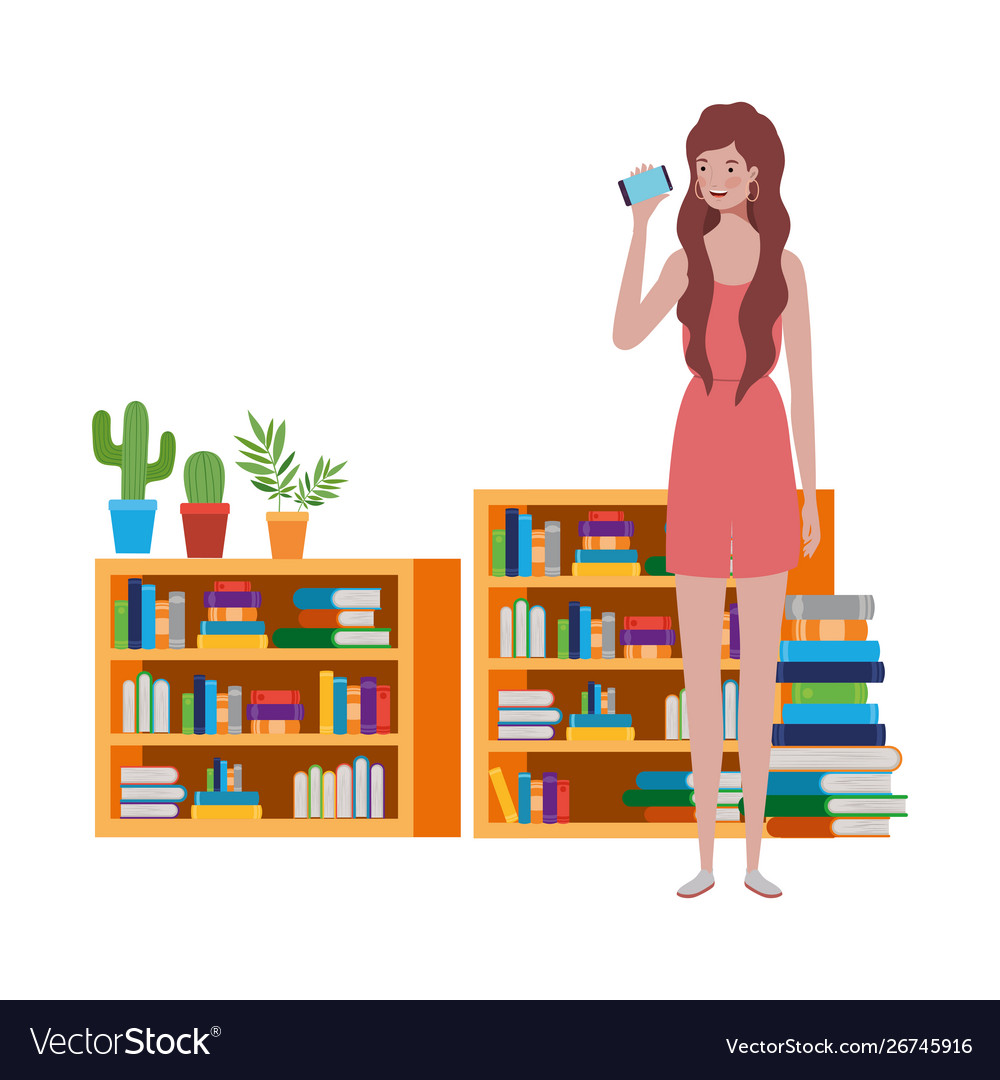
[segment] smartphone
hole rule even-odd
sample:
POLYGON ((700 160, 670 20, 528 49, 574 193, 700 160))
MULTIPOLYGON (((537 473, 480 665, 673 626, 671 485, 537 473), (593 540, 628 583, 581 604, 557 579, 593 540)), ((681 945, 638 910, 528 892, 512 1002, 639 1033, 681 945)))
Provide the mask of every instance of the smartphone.
POLYGON ((658 168, 652 168, 631 176, 619 181, 619 187, 626 205, 629 206, 656 196, 668 193, 673 190, 665 165, 658 168))

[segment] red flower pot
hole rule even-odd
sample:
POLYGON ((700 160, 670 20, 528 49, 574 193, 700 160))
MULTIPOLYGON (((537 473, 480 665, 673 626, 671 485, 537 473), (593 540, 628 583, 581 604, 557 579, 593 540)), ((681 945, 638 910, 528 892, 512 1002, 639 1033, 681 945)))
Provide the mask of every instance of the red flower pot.
POLYGON ((182 503, 180 506, 188 558, 221 558, 223 553, 226 529, 230 506, 226 503, 182 503))

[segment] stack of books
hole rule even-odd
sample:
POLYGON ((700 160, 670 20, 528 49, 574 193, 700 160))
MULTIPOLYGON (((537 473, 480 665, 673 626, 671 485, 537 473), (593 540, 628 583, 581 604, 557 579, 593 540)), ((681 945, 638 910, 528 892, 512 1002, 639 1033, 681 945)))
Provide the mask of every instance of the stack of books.
POLYGON ((874 601, 871 595, 796 595, 785 598, 786 638, 780 642, 776 682, 782 685, 781 721, 772 727, 772 760, 765 811, 770 836, 888 835, 888 818, 905 815, 906 798, 891 794, 890 773, 902 760, 896 748, 886 746, 886 730, 876 704, 868 702, 868 684, 884 681, 884 665, 879 659, 879 642, 868 638, 868 621, 874 616, 874 601), (775 753, 785 764, 775 768, 775 753))
POLYGON ((562 720, 562 711, 554 706, 554 696, 553 691, 542 689, 498 690, 498 739, 510 741, 523 740, 551 740, 554 736, 555 728, 562 720))
POLYGON ((246 718, 250 734, 299 734, 304 716, 304 707, 301 703, 300 691, 296 689, 251 690, 250 701, 246 707, 246 718))
POLYGON ((150 672, 140 671, 134 680, 124 680, 122 688, 122 732, 130 734, 170 733, 170 689, 168 681, 162 678, 153 679, 150 672))
POLYGON ((293 777, 293 817, 298 818, 366 818, 381 819, 385 817, 385 768, 377 762, 371 766, 367 757, 358 754, 353 764, 341 763, 334 769, 325 770, 316 763, 307 770, 296 772, 293 777))
POLYGON ((572 574, 578 576, 639 576, 641 571, 637 551, 631 549, 631 539, 634 534, 634 522, 625 520, 624 511, 612 510, 591 510, 587 520, 578 523, 578 532, 582 546, 575 551, 575 558, 571 570, 572 574))
POLYGON ((676 636, 670 615, 661 616, 625 616, 620 634, 620 641, 626 659, 648 659, 671 658, 676 636))
POLYGON ((570 783, 567 778, 559 778, 556 772, 544 772, 540 778, 533 778, 530 772, 518 772, 518 799, 516 808, 501 768, 495 767, 489 770, 490 779, 506 822, 522 824, 567 824, 570 819, 570 783))
POLYGON ((226 760, 216 757, 207 771, 205 791, 196 791, 190 817, 195 819, 254 820, 262 818, 262 809, 258 792, 242 790, 242 764, 230 765, 226 760))
POLYGON ((183 591, 170 591, 168 599, 155 599, 155 585, 143 582, 141 577, 128 578, 128 599, 113 601, 113 645, 117 649, 185 648, 185 595, 183 591))
POLYGON ((198 648, 240 649, 247 648, 267 648, 268 642, 264 622, 256 618, 263 599, 260 592, 252 590, 250 581, 217 581, 212 590, 204 593, 206 619, 201 622, 197 643, 198 648))
MULTIPOLYGON (((696 821, 694 793, 694 774, 688 771, 644 771, 636 775, 636 788, 624 791, 622 798, 626 806, 644 808, 644 819, 651 822, 692 823, 696 821)), ((721 772, 716 817, 716 821, 740 821, 742 792, 740 786, 740 772, 721 772)))
POLYGON ((178 804, 187 799, 186 787, 178 784, 179 774, 176 768, 169 766, 131 766, 120 768, 120 817, 124 819, 155 819, 176 818, 179 813, 178 804))
POLYGON ((604 692, 600 684, 588 681, 588 688, 581 696, 581 713, 570 715, 566 736, 567 741, 590 741, 601 740, 634 741, 635 735, 631 714, 615 712, 615 690, 611 688, 604 692))
POLYGON ((299 611, 299 626, 274 630, 273 645, 280 648, 390 648, 390 628, 375 628, 375 612, 381 609, 381 588, 370 588, 299 588, 293 595, 293 604, 299 611))
POLYGON ((387 735, 391 733, 391 685, 377 682, 374 676, 361 677, 358 684, 348 684, 346 677, 335 676, 332 670, 319 671, 319 734, 352 735, 387 735))

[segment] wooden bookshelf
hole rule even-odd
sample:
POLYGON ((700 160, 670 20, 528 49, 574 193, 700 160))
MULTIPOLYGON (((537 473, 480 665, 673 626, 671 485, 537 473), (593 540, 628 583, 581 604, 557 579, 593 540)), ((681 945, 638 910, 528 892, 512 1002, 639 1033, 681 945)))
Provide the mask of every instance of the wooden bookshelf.
MULTIPOLYGON (((474 831, 476 837, 696 837, 696 825, 645 822, 642 810, 624 806, 620 793, 634 785, 636 773, 648 769, 691 769, 689 741, 664 739, 664 698, 683 687, 682 636, 678 622, 674 578, 642 575, 632 578, 571 575, 574 550, 578 547, 577 524, 590 510, 619 509, 636 524, 632 544, 642 565, 648 557, 663 554, 667 490, 476 490, 474 498, 475 573, 474 708, 474 831), (602 611, 615 611, 617 635, 624 615, 671 614, 679 638, 669 659, 633 660, 617 659, 556 660, 556 620, 565 617, 569 599, 589 604, 596 619, 602 611), (532 528, 542 528, 546 520, 561 521, 561 577, 492 577, 491 530, 504 527, 504 510, 510 507, 532 515, 532 528), (538 778, 548 770, 570 780, 570 824, 559 825, 506 823, 488 775, 493 767, 500 767, 516 804, 518 772, 526 771, 538 778), (551 742, 499 741, 496 728, 497 690, 550 688, 565 718, 551 742), (565 740, 566 716, 578 710, 588 679, 616 687, 617 711, 632 713, 636 736, 633 742, 578 742, 565 740), (546 658, 500 658, 499 611, 521 596, 546 608, 546 658)), ((788 594, 834 592, 834 491, 822 490, 817 493, 823 539, 812 560, 804 559, 788 574, 788 594)), ((724 742, 723 770, 739 770, 738 741, 724 742)), ((743 824, 719 822, 716 828, 717 837, 743 837, 743 824)), ((739 660, 720 659, 721 678, 739 678, 739 660)), ((731 578, 726 591, 726 605, 737 600, 735 580, 731 578)))
POLYGON ((458 836, 460 831, 460 569, 459 560, 323 560, 156 559, 126 556, 96 561, 95 596, 95 835, 105 836, 458 836), (260 614, 270 636, 274 629, 299 625, 291 594, 303 587, 380 587, 383 604, 375 623, 392 629, 389 649, 174 649, 132 650, 113 647, 113 601, 126 599, 129 576, 155 585, 158 600, 172 590, 185 591, 185 645, 194 644, 204 613, 202 594, 218 579, 249 580, 262 595, 260 614), (305 713, 301 734, 181 735, 181 693, 190 691, 195 672, 216 679, 219 686, 242 685, 245 706, 254 687, 299 688, 305 713), (360 754, 385 768, 385 817, 380 819, 297 819, 292 816, 293 774, 314 764, 333 769, 360 754), (391 685, 391 733, 379 735, 319 734, 319 670, 331 670, 355 683, 367 675, 391 685), (120 819, 119 768, 140 765, 172 765, 189 793, 176 820, 120 819), (242 764, 244 789, 259 791, 264 815, 260 820, 206 821, 190 818, 193 791, 204 789, 206 769, 216 756, 242 764), (144 670, 171 682, 170 734, 122 733, 121 685, 144 670))

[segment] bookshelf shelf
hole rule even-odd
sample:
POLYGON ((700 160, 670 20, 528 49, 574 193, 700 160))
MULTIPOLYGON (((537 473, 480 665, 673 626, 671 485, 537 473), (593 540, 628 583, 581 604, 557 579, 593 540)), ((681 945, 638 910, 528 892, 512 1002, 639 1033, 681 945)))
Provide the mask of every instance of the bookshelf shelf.
MULTIPOLYGON (((595 611, 615 611, 617 632, 624 614, 671 614, 676 621, 676 579, 671 576, 576 576, 566 572, 577 546, 576 525, 591 510, 623 510, 625 518, 636 522, 632 545, 642 566, 650 555, 662 555, 668 493, 663 490, 476 490, 474 498, 474 606, 475 610, 474 693, 474 832, 477 837, 515 838, 520 837, 696 837, 695 824, 646 822, 640 809, 623 806, 620 793, 633 785, 636 771, 661 767, 666 754, 672 769, 690 769, 690 741, 663 739, 663 699, 683 686, 682 655, 659 659, 613 659, 499 658, 499 608, 520 596, 545 607, 550 651, 553 621, 565 616, 568 600, 578 597, 595 611), (635 741, 496 740, 497 689, 549 689, 563 715, 580 710, 580 688, 585 690, 588 677, 618 690, 617 711, 634 713, 635 741), (504 510, 511 507, 532 516, 532 526, 539 529, 546 519, 561 522, 561 576, 492 576, 491 531, 504 527, 504 510), (506 823, 488 771, 499 766, 516 804, 518 771, 530 772, 536 780, 546 769, 570 780, 570 823, 561 825, 506 823), (552 605, 537 595, 535 590, 548 590, 552 605)), ((788 574, 788 593, 833 592, 834 491, 817 491, 823 542, 812 561, 804 559, 788 574)), ((722 769, 738 770, 738 741, 724 741, 722 769)), ((743 823, 718 823, 717 837, 745 837, 743 823)), ((719 676, 739 679, 739 660, 721 659, 719 676)), ((726 583, 729 601, 737 599, 739 579, 731 576, 726 583)), ((675 651, 681 654, 681 628, 674 623, 679 636, 675 651)))
POLYGON ((95 834, 99 836, 375 836, 458 835, 460 830, 460 564, 458 560, 416 559, 340 560, 158 559, 122 556, 95 561, 95 834), (130 576, 153 584, 160 600, 171 590, 185 591, 185 638, 190 644, 203 617, 201 592, 212 591, 215 579, 247 580, 263 595, 259 616, 268 631, 299 624, 292 597, 297 588, 380 587, 382 606, 375 624, 391 628, 391 648, 293 649, 113 648, 113 602, 125 599, 130 576), (194 672, 217 679, 220 690, 230 683, 244 686, 244 705, 252 688, 299 688, 305 716, 300 734, 181 734, 181 694, 191 689, 194 672), (361 754, 385 768, 385 818, 376 819, 299 819, 292 817, 293 774, 314 764, 330 769, 361 754), (391 686, 391 734, 319 734, 319 671, 332 669, 354 681, 369 675, 391 686), (121 819, 119 815, 119 771, 122 766, 174 766, 189 794, 175 820, 121 819), (191 819, 192 793, 202 789, 214 755, 242 763, 244 789, 259 791, 264 817, 258 820, 191 819), (121 684, 142 670, 170 682, 170 733, 122 733, 121 684))

